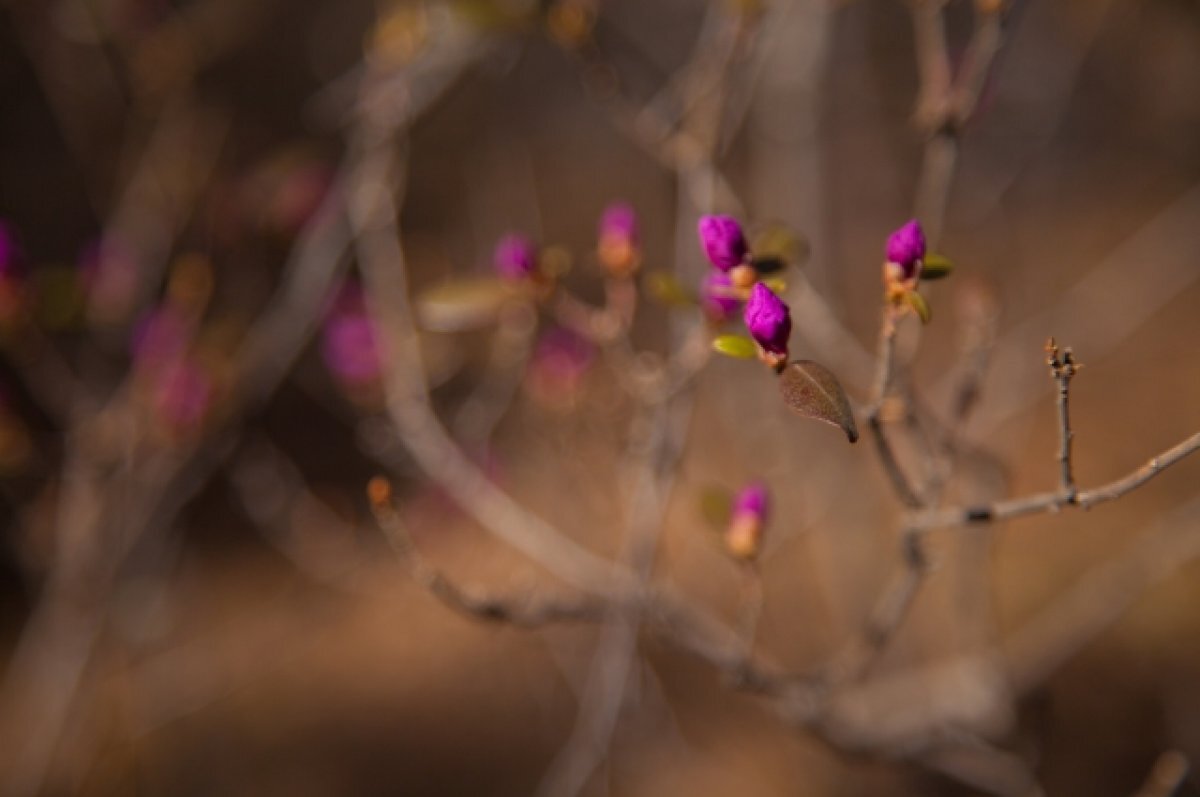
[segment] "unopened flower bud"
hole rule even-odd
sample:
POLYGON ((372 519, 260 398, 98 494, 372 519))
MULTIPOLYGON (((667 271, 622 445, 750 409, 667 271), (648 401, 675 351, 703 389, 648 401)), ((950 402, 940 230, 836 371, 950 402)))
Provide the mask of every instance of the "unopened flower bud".
POLYGON ((16 319, 26 299, 21 264, 22 256, 17 234, 11 225, 0 219, 0 324, 7 325, 16 319))
POLYGON ((497 272, 506 279, 519 280, 535 276, 537 272, 537 248, 530 239, 520 234, 510 233, 499 240, 494 251, 493 263, 497 272))
POLYGON ((922 262, 926 254, 926 240, 919 221, 911 220, 889 236, 886 247, 886 256, 889 267, 895 266, 898 272, 894 275, 904 281, 913 281, 919 277, 922 262))
POLYGON ((701 243, 706 255, 713 265, 725 272, 729 271, 742 263, 750 252, 741 226, 734 218, 727 216, 704 216, 699 220, 698 231, 701 243))
POLYGON ((707 276, 702 283, 700 292, 702 305, 707 316, 715 323, 722 323, 733 317, 739 310, 741 303, 733 294, 734 290, 730 276, 720 272, 714 272, 707 276))
POLYGON ((191 344, 194 331, 194 323, 177 308, 167 303, 147 311, 135 325, 131 337, 130 350, 134 366, 142 373, 159 372, 183 356, 191 344))
POLYGON ((367 312, 362 289, 354 282, 347 282, 342 288, 325 321, 322 332, 321 352, 327 368, 340 384, 353 393, 370 389, 378 383, 382 374, 382 360, 378 338, 372 321, 367 312))
POLYGON ((749 560, 756 558, 760 550, 768 512, 768 492, 765 484, 754 483, 742 489, 735 498, 729 524, 725 534, 725 545, 730 554, 740 559, 749 560))
POLYGON ((153 397, 154 405, 160 421, 169 433, 176 436, 189 436, 200 429, 208 413, 213 400, 213 382, 206 369, 196 360, 190 357, 183 357, 173 362, 158 375, 153 397))
POLYGON ((753 338, 767 355, 771 356, 773 365, 786 359, 788 352, 788 342, 792 327, 789 307, 765 285, 761 282, 754 285, 744 311, 744 320, 747 328, 753 338))
POLYGON ((556 326, 548 329, 543 333, 536 346, 527 368, 525 386, 532 398, 544 407, 559 410, 568 410, 575 406, 583 392, 585 378, 595 359, 595 347, 589 340, 565 327, 556 326))
POLYGON ((20 248, 15 231, 7 222, 0 220, 0 278, 8 279, 16 276, 16 272, 20 261, 20 248))
POLYGON ((632 275, 641 264, 640 240, 637 216, 633 208, 627 203, 614 203, 607 208, 602 215, 598 227, 598 257, 602 265, 614 276, 622 277, 632 275))

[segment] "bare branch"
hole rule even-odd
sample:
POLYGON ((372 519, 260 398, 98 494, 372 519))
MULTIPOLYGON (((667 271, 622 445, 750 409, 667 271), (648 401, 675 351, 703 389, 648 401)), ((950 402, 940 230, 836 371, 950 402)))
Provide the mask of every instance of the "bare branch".
POLYGON ((1190 763, 1184 754, 1176 750, 1168 750, 1159 756, 1151 770, 1145 782, 1137 792, 1134 797, 1171 797, 1183 783, 1191 768, 1190 763))
POLYGON ((555 622, 568 621, 599 621, 606 616, 610 604, 593 596, 578 596, 567 600, 532 594, 521 598, 503 597, 482 594, 461 587, 445 576, 420 554, 399 515, 390 504, 390 489, 381 477, 376 477, 369 487, 372 511, 379 527, 413 580, 455 611, 489 621, 502 622, 521 627, 536 627, 555 622))
POLYGON ((899 462, 883 427, 881 414, 890 389, 894 373, 897 316, 890 305, 885 305, 881 322, 878 354, 876 363, 871 402, 866 409, 867 422, 872 434, 877 453, 896 495, 905 506, 913 509, 921 507, 922 503, 899 462))
POLYGON ((1061 352, 1052 337, 1046 344, 1047 362, 1057 386, 1057 407, 1059 431, 1059 446, 1058 459, 1060 467, 1060 492, 1070 500, 1074 500, 1077 492, 1072 472, 1071 447, 1073 437, 1069 417, 1069 398, 1070 382, 1079 367, 1073 357, 1072 351, 1068 348, 1061 352))
POLYGON ((1152 458, 1142 466, 1122 477, 1099 487, 1079 491, 1073 496, 1061 491, 1041 493, 989 504, 943 509, 915 515, 912 520, 914 525, 924 531, 940 528, 949 528, 978 523, 990 523, 1029 515, 1055 511, 1071 506, 1087 509, 1099 504, 1117 499, 1146 483, 1163 471, 1200 449, 1200 433, 1196 433, 1175 446, 1152 458))

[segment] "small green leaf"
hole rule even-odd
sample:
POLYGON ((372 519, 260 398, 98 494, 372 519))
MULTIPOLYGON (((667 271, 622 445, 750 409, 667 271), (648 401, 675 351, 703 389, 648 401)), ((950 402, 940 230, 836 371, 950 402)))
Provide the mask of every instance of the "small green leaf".
POLYGON ((923 324, 928 324, 931 319, 931 309, 928 303, 923 296, 914 290, 910 290, 905 293, 905 299, 909 305, 917 314, 920 318, 923 324))
POLYGON ((751 244, 751 249, 755 257, 754 266, 761 273, 773 273, 789 265, 798 265, 807 260, 809 252, 809 242, 801 235, 779 223, 771 223, 764 227, 755 235, 751 244))
POLYGON ((696 305, 697 299, 696 293, 686 287, 676 278, 672 275, 664 272, 653 272, 645 276, 646 288, 651 298, 663 305, 677 307, 692 307, 696 305))
POLYGON ((699 510, 706 523, 714 530, 718 532, 724 532, 729 522, 732 513, 733 497, 731 492, 723 487, 711 486, 704 489, 701 493, 699 501, 699 510))
POLYGON ((787 285, 786 281, 780 278, 762 279, 763 284, 767 287, 774 293, 779 296, 787 291, 787 285))
POLYGON ((805 417, 831 424, 841 429, 847 436, 849 442, 854 443, 859 437, 849 401, 836 377, 825 367, 813 361, 803 360, 791 362, 780 375, 780 388, 785 403, 793 410, 805 417))
POLYGON ((954 268, 954 264, 949 259, 942 255, 938 254, 929 254, 924 258, 920 277, 921 280, 935 280, 943 278, 951 274, 954 268))
POLYGON ((438 332, 456 332, 476 329, 493 323, 506 303, 520 295, 517 286, 499 279, 482 277, 451 281, 424 291, 416 299, 417 316, 422 326, 428 330, 438 332))
POLYGON ((755 257, 752 261, 752 267, 761 275, 767 275, 779 272, 787 267, 787 261, 778 256, 768 255, 769 256, 755 257))
POLYGON ((712 344, 714 350, 727 356, 742 359, 751 359, 756 357, 758 352, 757 345, 749 338, 739 335, 728 334, 716 337, 712 344))

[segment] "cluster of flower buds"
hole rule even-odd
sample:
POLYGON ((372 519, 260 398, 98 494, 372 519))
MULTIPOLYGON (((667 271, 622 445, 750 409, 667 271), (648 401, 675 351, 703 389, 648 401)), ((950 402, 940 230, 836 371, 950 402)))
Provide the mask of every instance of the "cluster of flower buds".
POLYGON ((741 301, 745 301, 743 319, 750 334, 758 346, 760 359, 777 370, 787 363, 789 339, 792 327, 789 308, 768 286, 761 282, 742 228, 737 220, 728 216, 704 216, 699 222, 698 231, 701 244, 707 257, 717 271, 709 275, 702 284, 701 299, 705 311, 714 322, 725 322, 736 312, 741 301))
POLYGON ((735 496, 729 521, 724 534, 724 541, 726 549, 731 556, 744 561, 753 561, 759 554, 768 514, 768 493, 766 485, 757 481, 745 487, 735 496))
POLYGON ((642 262, 642 254, 638 221, 636 213, 632 206, 622 201, 610 205, 604 210, 598 223, 597 236, 597 256, 601 265, 611 277, 619 279, 629 278, 637 272, 642 262))

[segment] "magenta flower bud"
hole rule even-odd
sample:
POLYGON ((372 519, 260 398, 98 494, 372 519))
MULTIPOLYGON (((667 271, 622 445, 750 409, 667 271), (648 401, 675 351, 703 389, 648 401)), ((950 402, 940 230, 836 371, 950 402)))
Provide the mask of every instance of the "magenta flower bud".
POLYGON ((366 311, 364 298, 358 284, 350 282, 344 286, 327 318, 322 331, 321 352, 327 368, 342 385, 353 390, 371 386, 380 379, 382 372, 382 361, 378 339, 373 324, 366 311))
POLYGON ((734 218, 727 216, 703 216, 698 223, 698 231, 701 243, 706 255, 712 264, 721 270, 727 272, 742 263, 749 251, 741 226, 734 218))
POLYGON ((700 293, 703 308, 708 317, 715 322, 719 323, 729 320, 738 312, 741 304, 740 300, 731 295, 734 289, 729 275, 721 272, 715 272, 708 275, 702 282, 700 293))
POLYGON ((632 206, 624 202, 616 202, 608 206, 602 214, 598 226, 598 237, 602 242, 608 239, 625 242, 630 245, 636 246, 639 240, 639 227, 636 213, 632 206))
POLYGON ((766 485, 761 482, 754 482, 743 488, 736 496, 733 504, 732 515, 735 518, 742 515, 752 516, 760 522, 765 523, 768 511, 769 501, 769 495, 766 485))
POLYGON ((133 330, 130 348, 135 366, 143 371, 158 371, 181 358, 191 343, 193 325, 176 309, 168 304, 149 311, 138 321, 133 330))
POLYGON ((567 328, 555 326, 545 331, 538 342, 528 365, 524 385, 530 396, 539 403, 551 409, 566 410, 574 406, 581 396, 587 374, 595 359, 595 346, 585 338, 567 328))
POLYGON ((758 557, 767 517, 768 505, 768 493, 765 484, 757 482, 744 487, 735 497, 729 524, 725 533, 725 544, 729 553, 737 558, 748 561, 758 557))
POLYGON ((20 258, 20 249, 15 231, 7 222, 0 220, 0 278, 9 278, 17 276, 17 271, 20 258))
POLYGON ((213 396, 213 383, 208 373, 200 363, 189 357, 183 357, 173 363, 159 374, 154 395, 154 403, 161 420, 176 434, 185 434, 194 431, 200 426, 208 412, 213 396))
POLYGON ((494 251, 493 264, 498 273, 506 279, 519 280, 535 276, 537 268, 537 248, 531 240, 520 234, 512 233, 500 238, 494 251))
POLYGON ((602 265, 614 276, 622 277, 631 275, 640 266, 641 258, 638 220, 634 209, 628 203, 618 202, 608 206, 602 215, 598 225, 598 258, 602 265))
POLYGON ((919 221, 911 220, 889 236, 886 247, 887 262, 897 264, 903 272, 903 278, 907 280, 918 276, 921 263, 926 255, 926 240, 919 221))
POLYGON ((754 285, 744 311, 744 321, 749 332, 762 349, 771 354, 786 357, 788 353, 788 341, 792 327, 789 307, 761 282, 754 285))

